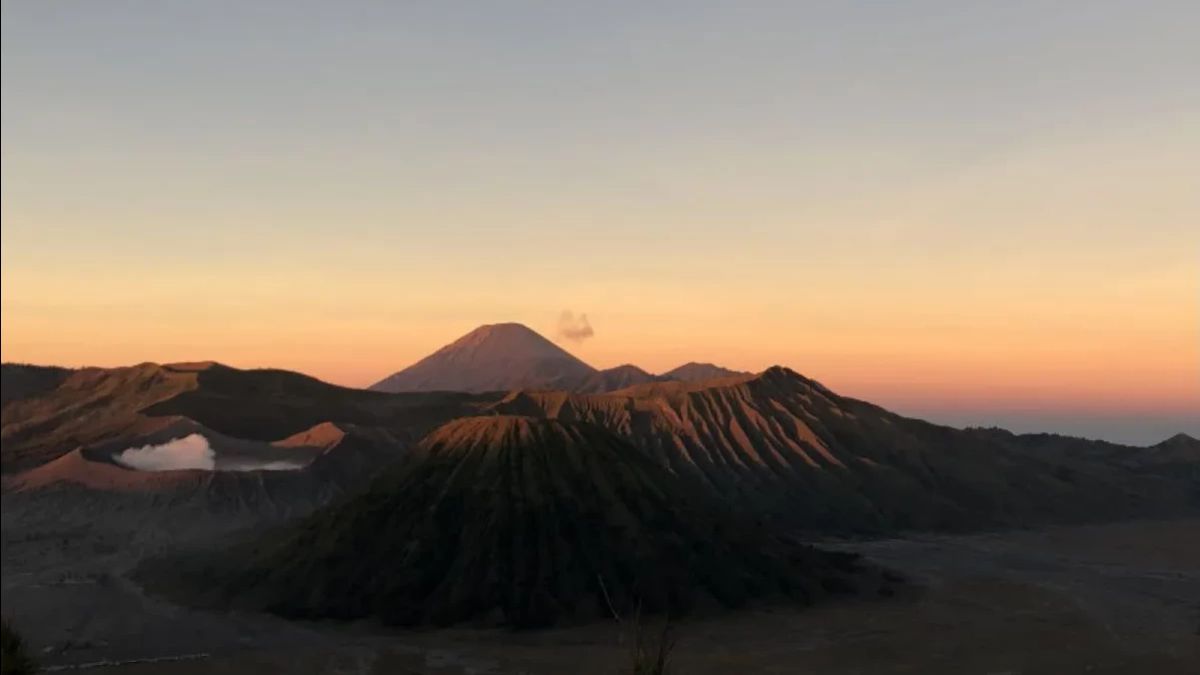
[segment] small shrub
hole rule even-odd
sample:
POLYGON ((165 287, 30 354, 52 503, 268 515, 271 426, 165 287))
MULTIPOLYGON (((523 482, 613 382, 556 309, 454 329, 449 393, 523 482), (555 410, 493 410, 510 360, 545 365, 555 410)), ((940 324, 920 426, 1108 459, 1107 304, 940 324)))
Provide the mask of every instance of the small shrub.
POLYGON ((664 622, 661 632, 655 634, 635 618, 634 626, 635 636, 628 675, 667 675, 670 671, 670 659, 676 643, 672 625, 669 619, 664 622))
POLYGON ((37 665, 28 652, 24 639, 13 628, 6 618, 0 622, 0 675, 28 675, 38 671, 37 665))

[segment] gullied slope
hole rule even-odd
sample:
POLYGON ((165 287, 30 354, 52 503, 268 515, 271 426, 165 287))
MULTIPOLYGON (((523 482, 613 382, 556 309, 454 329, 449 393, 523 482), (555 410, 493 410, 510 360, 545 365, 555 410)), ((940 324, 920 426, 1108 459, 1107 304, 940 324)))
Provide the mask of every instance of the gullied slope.
POLYGON ((182 367, 174 368, 148 363, 130 367, 109 369, 87 368, 72 372, 53 389, 6 403, 0 415, 0 465, 5 473, 35 466, 54 459, 81 445, 108 440, 126 434, 147 432, 157 425, 138 414, 141 409, 196 387, 197 369, 182 367))
POLYGON ((3 487, 6 512, 90 516, 94 521, 109 513, 137 513, 183 519, 237 514, 240 521, 298 516, 366 483, 432 429, 449 419, 476 412, 487 400, 460 393, 387 394, 334 386, 304 375, 278 370, 239 370, 212 363, 158 365, 149 363, 129 368, 75 370, 57 387, 4 405, 0 452, 4 466, 3 487), (182 462, 158 460, 159 471, 138 470, 116 458, 134 447, 142 451, 184 439, 190 441, 182 462))
POLYGON ((517 388, 570 389, 596 372, 593 368, 525 326, 513 322, 480 327, 414 364, 376 383, 371 389, 384 392, 433 391, 487 392, 517 388))
MULTIPOLYGON (((757 598, 784 597, 807 602, 829 591, 848 591, 858 583, 879 584, 851 558, 779 541, 723 510, 686 480, 673 475, 618 438, 594 426, 509 416, 458 419, 433 432, 401 465, 377 479, 366 493, 316 514, 272 540, 233 550, 225 560, 184 571, 182 586, 195 598, 238 602, 291 616, 345 618, 373 616, 395 624, 446 624, 474 620, 518 626, 534 626, 607 616, 612 609, 680 612, 714 601, 733 607, 757 598)), ((152 585, 180 588, 176 563, 146 570, 152 585)))
POLYGON ((514 392, 493 407, 494 411, 597 424, 613 431, 677 474, 696 477, 727 499, 789 523, 826 532, 893 530, 899 528, 958 529, 1175 511, 1195 505, 1196 477, 1177 472, 1172 475, 1143 468, 1132 458, 1146 450, 1103 444, 1069 453, 1039 451, 1015 437, 954 429, 898 416, 870 404, 838 396, 821 385, 778 366, 756 376, 733 377, 705 383, 658 382, 607 395, 572 395, 555 392, 514 392))
MULTIPOLYGON (((663 468, 701 484, 728 503, 786 524, 826 532, 956 529, 1190 512, 1200 504, 1200 454, 1195 439, 1180 436, 1146 449, 1047 434, 1016 435, 1000 430, 957 430, 902 417, 872 405, 837 395, 819 384, 784 368, 699 382, 653 381, 607 394, 525 391, 491 393, 417 392, 393 394, 337 387, 297 373, 275 370, 239 370, 209 363, 70 370, 54 389, 30 392, 3 405, 0 450, 6 485, 104 485, 104 481, 20 481, 20 474, 77 450, 84 460, 201 431, 213 442, 217 461, 274 457, 289 460, 297 456, 264 446, 324 423, 355 430, 352 440, 320 455, 310 468, 336 467, 341 486, 364 481, 430 431, 454 418, 484 414, 513 414, 593 424, 617 434, 663 468)), ((65 462, 72 470, 45 474, 71 477, 90 464, 65 462)), ((280 477, 264 477, 263 486, 274 486, 280 477)), ((323 496, 342 491, 320 487, 323 496)), ((207 497, 221 492, 192 490, 207 497)))
POLYGON ((449 419, 473 413, 483 404, 494 399, 458 392, 429 392, 394 394, 336 386, 299 373, 275 369, 245 370, 231 368, 217 364, 206 368, 197 375, 197 387, 143 409, 146 416, 182 415, 223 433, 247 439, 274 440, 297 433, 323 422, 383 428, 400 437, 414 442, 449 419))
POLYGON ((240 370, 213 363, 159 365, 148 363, 126 368, 89 368, 71 372, 56 388, 6 403, 0 416, 0 463, 7 474, 41 465, 80 447, 142 444, 166 434, 185 419, 230 437, 258 441, 276 441, 324 422, 384 428, 401 440, 412 443, 446 420, 474 412, 486 400, 460 393, 387 394, 335 386, 298 373, 278 370, 240 370))
MULTIPOLYGON (((309 464, 293 470, 247 470, 243 471, 192 469, 148 471, 129 468, 114 461, 112 454, 116 446, 104 445, 78 448, 38 467, 4 478, 5 508, 19 506, 49 510, 60 515, 84 511, 97 520, 110 513, 140 512, 149 519, 153 513, 236 514, 252 518, 276 518, 301 516, 343 494, 361 489, 375 473, 402 455, 404 445, 382 430, 324 424, 271 444, 223 437, 207 429, 199 428, 223 452, 303 457, 309 464)), ((176 425, 196 429, 196 424, 184 419, 176 425)))

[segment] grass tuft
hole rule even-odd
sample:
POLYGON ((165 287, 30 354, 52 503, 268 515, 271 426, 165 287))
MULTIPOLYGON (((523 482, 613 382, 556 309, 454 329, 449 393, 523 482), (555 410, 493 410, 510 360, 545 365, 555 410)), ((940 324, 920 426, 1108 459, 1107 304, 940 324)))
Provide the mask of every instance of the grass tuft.
POLYGON ((21 635, 15 630, 7 619, 2 619, 0 623, 0 675, 26 675, 34 673, 38 670, 37 664, 29 654, 27 646, 21 635))

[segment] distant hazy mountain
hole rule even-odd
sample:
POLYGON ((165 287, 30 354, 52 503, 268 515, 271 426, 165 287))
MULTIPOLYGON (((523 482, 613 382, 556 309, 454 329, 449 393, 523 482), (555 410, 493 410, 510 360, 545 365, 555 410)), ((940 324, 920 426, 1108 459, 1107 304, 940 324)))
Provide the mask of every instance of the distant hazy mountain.
POLYGON ((659 381, 663 379, 629 363, 609 369, 597 371, 570 387, 572 391, 580 393, 602 393, 615 391, 636 385, 659 381))
POLYGON ((1189 453, 1200 458, 1200 439, 1197 439, 1184 433, 1179 433, 1151 447, 1164 452, 1172 452, 1189 453))
POLYGON ((675 380, 692 382, 748 374, 707 363, 689 363, 657 376, 630 363, 602 370, 592 367, 526 326, 518 323, 502 323, 481 326, 414 364, 372 385, 370 389, 386 392, 423 391, 457 391, 474 393, 520 389, 559 390, 580 393, 605 393, 647 383, 675 380))
POLYGON ((732 370, 710 363, 690 362, 661 374, 659 378, 665 380, 676 380, 688 382, 694 382, 738 375, 745 375, 750 373, 732 370))
POLYGON ((598 371, 527 327, 516 322, 481 326, 427 357, 373 385, 370 389, 387 392, 418 391, 447 391, 480 392, 507 390, 517 388, 544 389, 572 389, 598 371))

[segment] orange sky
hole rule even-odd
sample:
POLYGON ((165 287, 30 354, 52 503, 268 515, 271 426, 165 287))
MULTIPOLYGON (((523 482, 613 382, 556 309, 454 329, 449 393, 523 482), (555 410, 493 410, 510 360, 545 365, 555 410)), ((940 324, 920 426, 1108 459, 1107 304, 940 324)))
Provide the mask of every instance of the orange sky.
POLYGON ((265 4, 238 20, 203 3, 127 11, 83 3, 64 14, 39 2, 4 6, 0 356, 7 360, 74 365, 213 359, 234 365, 287 367, 347 385, 368 385, 485 322, 520 321, 552 338, 560 311, 587 312, 597 334, 567 348, 599 368, 630 362, 656 372, 696 359, 749 371, 784 363, 847 394, 950 422, 1000 421, 1108 434, 1107 427, 1057 421, 1142 416, 1137 438, 1200 425, 1200 106, 1191 65, 1200 60, 1186 8, 1150 13, 1114 2, 1082 13, 1063 7, 892 5, 690 10, 651 6, 580 15, 518 11, 465 16, 446 8, 395 6, 340 13, 333 5, 302 15, 265 4), (259 25, 287 25, 276 40, 259 25))
POLYGON ((240 366, 274 366, 300 370, 343 385, 366 385, 428 353, 481 323, 518 319, 554 339, 558 307, 587 310, 596 337, 562 346, 600 368, 631 362, 658 372, 688 360, 708 360, 753 371, 779 362, 853 395, 874 400, 901 400, 937 407, 1044 405, 1063 409, 1200 410, 1200 321, 1192 308, 1200 289, 1187 264, 1136 274, 1117 273, 1072 282, 1072 272, 1037 272, 1019 265, 1009 271, 1013 284, 983 284, 961 275, 956 285, 933 279, 917 284, 911 271, 899 271, 891 280, 847 282, 823 291, 821 275, 797 271, 773 282, 750 271, 725 283, 664 281, 656 288, 637 282, 588 280, 571 288, 550 288, 516 273, 494 288, 450 289, 451 278, 431 278, 428 295, 412 280, 343 279, 336 285, 320 274, 252 283, 240 291, 206 270, 184 288, 113 275, 59 274, 52 280, 23 279, 5 270, 2 358, 43 363, 117 365, 142 361, 214 359, 240 366), (25 300, 17 290, 37 286, 40 302, 25 300), (412 289, 389 298, 393 287, 412 289))

